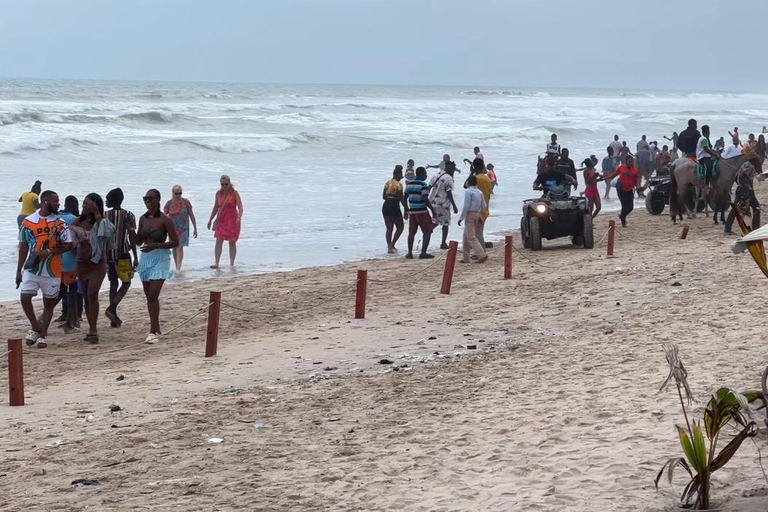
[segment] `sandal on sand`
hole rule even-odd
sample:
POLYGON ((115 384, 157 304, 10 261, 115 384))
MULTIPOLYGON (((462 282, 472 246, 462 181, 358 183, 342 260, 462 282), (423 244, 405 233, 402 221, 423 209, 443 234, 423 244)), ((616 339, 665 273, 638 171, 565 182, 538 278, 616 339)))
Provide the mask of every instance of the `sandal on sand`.
POLYGON ((33 330, 29 330, 27 336, 26 334, 25 341, 27 346, 31 346, 35 345, 35 344, 40 337, 40 336, 37 332, 33 330))
POLYGON ((159 334, 151 333, 145 338, 145 343, 150 344, 155 344, 159 342, 162 335, 163 334, 159 334))
POLYGON ((46 339, 42 337, 38 338, 38 339, 36 343, 36 347, 40 349, 45 348, 47 348, 48 344, 46 339))
POLYGON ((80 328, 76 326, 72 326, 66 323, 63 327, 63 332, 66 334, 71 334, 80 332, 80 328))
POLYGON ((477 263, 482 263, 488 260, 488 256, 487 255, 481 256, 483 257, 478 258, 477 263))
POLYGON ((85 335, 84 340, 85 341, 91 344, 97 344, 99 343, 99 339, 98 334, 95 334, 89 333, 85 335))

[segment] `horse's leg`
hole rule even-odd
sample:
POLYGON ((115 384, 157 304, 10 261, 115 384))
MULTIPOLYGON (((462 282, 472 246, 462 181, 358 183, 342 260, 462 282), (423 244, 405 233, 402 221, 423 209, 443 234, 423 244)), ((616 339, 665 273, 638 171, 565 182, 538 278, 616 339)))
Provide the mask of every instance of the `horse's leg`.
POLYGON ((705 203, 705 217, 709 219, 709 193, 710 191, 709 186, 704 185, 706 186, 702 189, 701 198, 697 203, 696 207, 697 207, 698 210, 698 202, 699 202, 703 199, 705 203))

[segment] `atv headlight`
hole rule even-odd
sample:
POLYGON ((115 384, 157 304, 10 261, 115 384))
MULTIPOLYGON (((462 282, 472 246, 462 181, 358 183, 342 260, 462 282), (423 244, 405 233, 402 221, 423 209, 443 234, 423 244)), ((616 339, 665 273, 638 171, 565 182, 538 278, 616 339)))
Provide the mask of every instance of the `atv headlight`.
POLYGON ((545 213, 547 209, 545 204, 537 204, 535 207, 536 211, 539 213, 545 213))
POLYGON ((579 205, 579 209, 583 211, 585 211, 587 208, 587 204, 584 202, 580 202, 579 205))

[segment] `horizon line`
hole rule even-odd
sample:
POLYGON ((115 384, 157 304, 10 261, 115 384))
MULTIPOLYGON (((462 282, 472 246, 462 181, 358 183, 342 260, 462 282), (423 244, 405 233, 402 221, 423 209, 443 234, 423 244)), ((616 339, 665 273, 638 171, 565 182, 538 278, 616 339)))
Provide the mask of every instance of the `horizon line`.
POLYGON ((456 88, 483 88, 520 89, 541 91, 554 90, 614 91, 625 92, 670 92, 736 94, 767 94, 768 91, 747 90, 697 89, 672 88, 664 89, 654 87, 645 88, 583 86, 547 86, 483 84, 420 84, 398 83, 375 83, 353 82, 348 83, 332 82, 275 82, 202 80, 139 79, 115 78, 79 78, 57 77, 26 77, 4 76, 0 75, 0 81, 53 81, 86 82, 118 82, 141 83, 190 84, 250 85, 259 86, 310 86, 393 87, 456 88))

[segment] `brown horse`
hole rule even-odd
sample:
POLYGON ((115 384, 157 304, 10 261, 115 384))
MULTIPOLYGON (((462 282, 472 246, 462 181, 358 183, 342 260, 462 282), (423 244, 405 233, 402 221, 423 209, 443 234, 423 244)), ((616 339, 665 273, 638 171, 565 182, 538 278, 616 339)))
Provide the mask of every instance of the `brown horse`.
POLYGON ((700 200, 705 199, 705 212, 708 217, 708 208, 711 202, 716 216, 719 211, 722 219, 738 170, 747 159, 744 155, 728 159, 718 159, 717 164, 717 174, 707 189, 704 180, 699 179, 697 172, 697 164, 687 157, 683 157, 673 162, 670 168, 670 214, 674 224, 678 218, 683 219, 681 207, 685 209, 689 218, 695 218, 697 205, 700 200), (690 210, 687 198, 693 188, 695 200, 694 209, 690 210))

